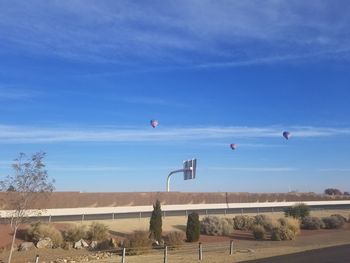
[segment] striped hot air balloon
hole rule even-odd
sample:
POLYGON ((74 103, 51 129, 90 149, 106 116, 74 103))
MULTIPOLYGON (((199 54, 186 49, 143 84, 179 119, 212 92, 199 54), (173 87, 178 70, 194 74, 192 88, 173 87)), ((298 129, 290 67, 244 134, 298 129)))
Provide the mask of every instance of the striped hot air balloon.
POLYGON ((156 128, 158 126, 159 122, 156 120, 151 120, 150 123, 153 128, 156 128))

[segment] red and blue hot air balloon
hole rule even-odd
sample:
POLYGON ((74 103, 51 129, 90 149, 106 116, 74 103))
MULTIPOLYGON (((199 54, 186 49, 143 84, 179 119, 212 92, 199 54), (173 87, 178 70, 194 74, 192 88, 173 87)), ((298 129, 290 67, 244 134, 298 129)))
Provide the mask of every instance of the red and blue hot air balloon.
POLYGON ((289 139, 291 135, 291 133, 287 131, 285 131, 283 132, 283 136, 286 140, 290 140, 289 139))
POLYGON ((153 128, 156 128, 158 126, 159 122, 156 120, 152 120, 151 119, 150 124, 153 128))
POLYGON ((236 144, 232 143, 231 145, 230 143, 230 147, 232 150, 236 150, 237 146, 236 144))

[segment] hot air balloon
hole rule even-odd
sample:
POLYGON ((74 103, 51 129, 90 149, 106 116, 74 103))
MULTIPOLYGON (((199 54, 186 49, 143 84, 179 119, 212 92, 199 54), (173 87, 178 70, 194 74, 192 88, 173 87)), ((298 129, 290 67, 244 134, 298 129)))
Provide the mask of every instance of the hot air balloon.
POLYGON ((283 133, 283 137, 287 140, 288 140, 291 134, 289 133, 291 132, 285 131, 283 133))
POLYGON ((230 144, 230 148, 233 150, 235 150, 237 147, 237 145, 235 144, 230 144))
POLYGON ((151 120, 150 123, 153 128, 157 127, 159 123, 157 120, 151 120))

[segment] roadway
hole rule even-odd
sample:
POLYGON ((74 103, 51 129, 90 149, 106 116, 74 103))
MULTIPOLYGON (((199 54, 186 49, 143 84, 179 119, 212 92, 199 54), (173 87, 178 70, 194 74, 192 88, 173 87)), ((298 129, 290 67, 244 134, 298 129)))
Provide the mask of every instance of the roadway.
POLYGON ((292 263, 350 263, 350 245, 343 245, 341 246, 329 247, 327 248, 312 250, 304 252, 296 253, 268 258, 257 260, 243 261, 246 263, 287 263, 285 262, 292 263))

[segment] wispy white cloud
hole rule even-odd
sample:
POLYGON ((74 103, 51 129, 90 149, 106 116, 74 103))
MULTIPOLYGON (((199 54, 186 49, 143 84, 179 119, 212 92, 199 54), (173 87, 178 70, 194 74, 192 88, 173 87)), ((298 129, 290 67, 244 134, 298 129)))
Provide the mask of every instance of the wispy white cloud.
MULTIPOLYGON (((74 142, 164 142, 169 143, 181 141, 210 140, 230 138, 268 138, 281 137, 282 127, 237 127, 233 126, 221 127, 174 127, 151 129, 128 128, 112 127, 86 127, 74 128, 54 127, 56 128, 0 125, 0 141, 3 143, 51 143, 74 142)), ((335 128, 313 127, 289 127, 293 137, 315 137, 338 136, 350 136, 350 128, 335 128)))
POLYGON ((27 53, 61 57, 71 60, 111 63, 126 66, 133 66, 142 64, 182 66, 203 68, 229 66, 245 66, 254 64, 282 62, 305 58, 326 59, 349 59, 349 52, 346 48, 350 42, 348 25, 350 20, 345 7, 347 3, 336 5, 331 1, 280 1, 268 0, 263 2, 259 1, 158 1, 149 2, 135 1, 89 1, 89 5, 84 0, 68 1, 45 1, 27 2, 15 1, 0 3, 0 40, 7 53, 18 49, 27 53))
POLYGON ((320 168, 322 169, 318 169, 318 171, 325 172, 350 172, 350 168, 320 168))
POLYGON ((173 168, 174 167, 161 167, 157 166, 153 167, 142 167, 120 166, 98 165, 77 165, 73 166, 64 164, 65 165, 55 165, 47 164, 46 168, 51 171, 66 172, 122 172, 133 171, 137 171, 144 170, 142 171, 151 170, 162 170, 166 169, 169 170, 173 168))
POLYGON ((299 170, 297 168, 289 167, 208 167, 206 168, 201 168, 201 170, 220 171, 231 171, 250 172, 288 172, 295 171, 299 170))

